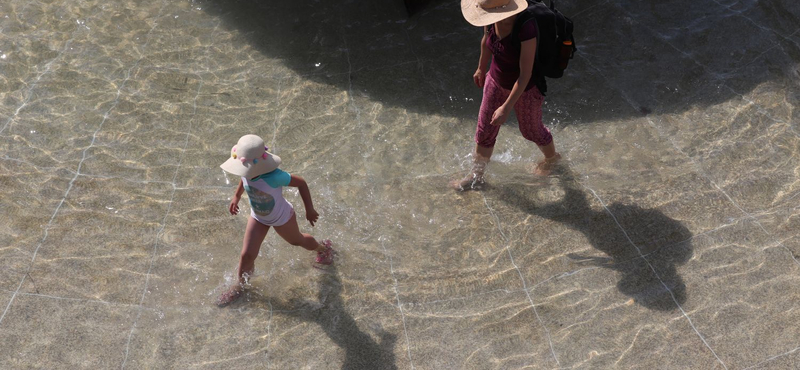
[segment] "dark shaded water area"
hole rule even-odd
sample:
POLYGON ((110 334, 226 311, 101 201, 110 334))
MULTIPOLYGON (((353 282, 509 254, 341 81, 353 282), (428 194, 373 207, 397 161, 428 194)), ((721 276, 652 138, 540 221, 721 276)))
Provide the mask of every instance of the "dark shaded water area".
MULTIPOLYGON (((559 1, 558 8, 575 21, 575 33, 580 50, 563 79, 550 81, 549 113, 561 125, 620 119, 651 114, 681 113, 693 107, 706 107, 746 95, 762 83, 771 82, 797 93, 796 81, 800 76, 795 60, 800 59, 800 36, 796 32, 800 4, 789 0, 749 1, 726 1, 707 0, 689 3, 674 1, 559 1)), ((307 78, 367 96, 382 103, 424 113, 446 114, 468 121, 475 119, 475 107, 482 94, 470 79, 477 66, 481 30, 466 23, 460 13, 459 3, 451 1, 430 1, 410 16, 400 1, 389 1, 366 3, 355 1, 331 2, 304 0, 281 4, 256 0, 216 1, 205 10, 224 19, 225 27, 240 31, 252 46, 268 56, 279 59, 288 67, 307 78), (345 79, 333 77, 347 74, 345 79)))

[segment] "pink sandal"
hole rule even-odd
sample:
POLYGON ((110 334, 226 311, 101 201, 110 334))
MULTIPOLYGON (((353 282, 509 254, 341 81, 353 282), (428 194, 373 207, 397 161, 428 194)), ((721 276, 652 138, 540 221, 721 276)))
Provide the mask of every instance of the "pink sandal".
POLYGON ((325 265, 329 265, 333 263, 335 251, 331 248, 332 242, 328 239, 322 241, 322 245, 326 248, 322 251, 318 252, 315 261, 318 264, 325 265))

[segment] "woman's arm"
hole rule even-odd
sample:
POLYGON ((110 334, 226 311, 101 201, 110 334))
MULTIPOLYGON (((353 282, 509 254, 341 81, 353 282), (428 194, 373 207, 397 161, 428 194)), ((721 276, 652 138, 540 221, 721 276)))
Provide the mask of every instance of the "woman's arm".
POLYGON ((310 191, 306 182, 302 177, 295 175, 291 175, 291 179, 289 183, 289 186, 298 188, 301 197, 303 201, 306 212, 306 218, 313 227, 315 222, 316 222, 319 216, 317 212, 315 211, 311 197, 310 191))
POLYGON ((474 81, 477 86, 482 88, 484 86, 486 73, 489 67, 489 64, 491 60, 491 53, 487 47, 486 43, 488 36, 488 27, 493 26, 491 25, 484 27, 484 32, 481 41, 480 52, 479 65, 473 77, 474 81))
POLYGON ((482 35, 480 50, 479 69, 485 72, 488 70, 489 64, 491 60, 491 53, 488 48, 486 43, 488 36, 488 27, 492 25, 484 27, 483 37, 482 35))
POLYGON ((520 67, 520 74, 512 89, 510 94, 505 103, 495 111, 491 123, 493 125, 499 125, 505 122, 511 110, 519 98, 524 92, 532 76, 533 67, 536 53, 536 45, 537 37, 521 42, 520 67))

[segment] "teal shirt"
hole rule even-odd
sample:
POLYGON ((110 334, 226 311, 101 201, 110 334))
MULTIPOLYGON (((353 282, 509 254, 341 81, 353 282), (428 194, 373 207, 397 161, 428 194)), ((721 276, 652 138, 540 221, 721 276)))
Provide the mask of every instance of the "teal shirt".
POLYGON ((251 180, 252 181, 264 180, 268 185, 274 188, 278 188, 284 186, 288 186, 291 180, 291 175, 288 173, 280 169, 276 169, 268 173, 260 175, 256 177, 251 180))

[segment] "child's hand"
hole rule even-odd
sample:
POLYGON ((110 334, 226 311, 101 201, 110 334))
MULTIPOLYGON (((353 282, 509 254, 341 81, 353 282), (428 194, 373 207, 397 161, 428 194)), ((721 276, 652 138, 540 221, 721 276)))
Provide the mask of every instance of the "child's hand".
POLYGON ((239 211, 239 207, 238 204, 240 200, 240 198, 238 197, 234 197, 231 201, 230 205, 229 206, 229 211, 231 215, 237 215, 239 211))
POLYGON ((318 220, 319 215, 313 208, 306 211, 306 218, 310 223, 313 228, 315 222, 318 220))

